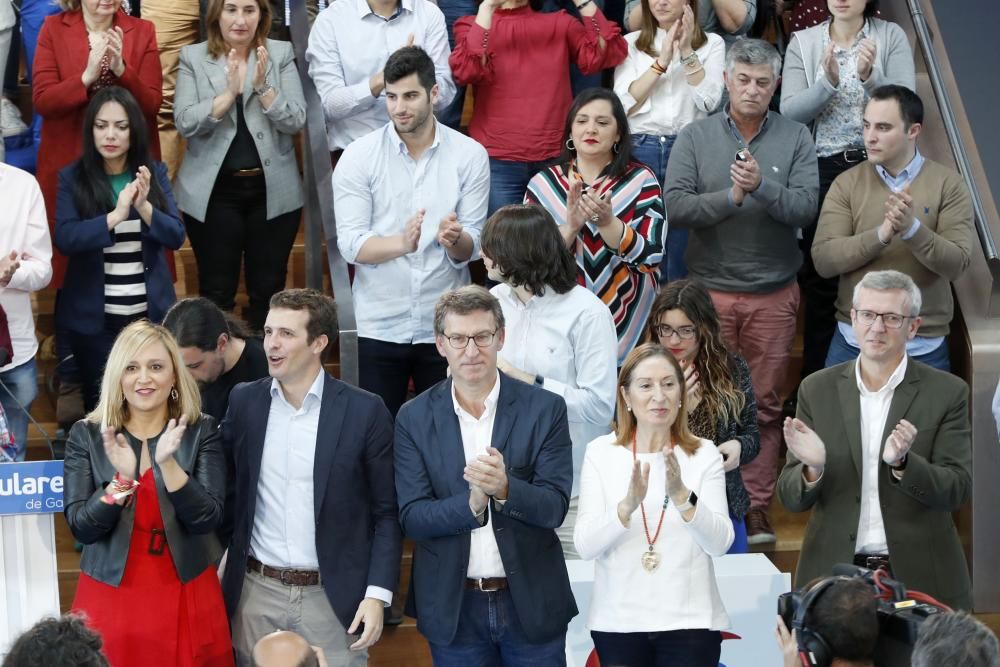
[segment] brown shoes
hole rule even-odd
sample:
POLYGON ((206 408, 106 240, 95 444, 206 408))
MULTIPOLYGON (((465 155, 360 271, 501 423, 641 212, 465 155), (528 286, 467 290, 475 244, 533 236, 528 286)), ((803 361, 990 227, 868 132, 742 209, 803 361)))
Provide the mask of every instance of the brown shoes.
POLYGON ((767 544, 776 542, 776 537, 773 529, 770 524, 766 510, 758 508, 751 508, 746 517, 746 527, 749 545, 767 544))

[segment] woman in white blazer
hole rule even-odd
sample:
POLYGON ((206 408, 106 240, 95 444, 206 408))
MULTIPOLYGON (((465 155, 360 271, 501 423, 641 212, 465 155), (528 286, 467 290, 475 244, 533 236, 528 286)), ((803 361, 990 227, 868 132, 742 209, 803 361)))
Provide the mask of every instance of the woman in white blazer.
POLYGON ((716 667, 721 651, 721 631, 730 624, 716 585, 712 556, 725 555, 735 536, 728 512, 722 458, 712 441, 696 439, 688 430, 683 371, 668 350, 653 342, 636 347, 627 357, 619 374, 615 431, 589 443, 583 464, 579 510, 573 541, 581 558, 596 560, 594 591, 587 621, 601 664, 640 667, 671 663, 688 667, 716 667))
MULTIPOLYGON (((867 158, 863 134, 863 112, 871 92, 881 85, 898 84, 915 91, 915 73, 912 50, 900 25, 877 18, 878 0, 827 0, 829 18, 818 25, 794 33, 786 53, 782 77, 780 110, 783 115, 811 126, 817 150, 821 205, 835 177, 867 158)), ((800 245, 804 260, 799 282, 806 307, 802 377, 822 369, 835 328, 835 303, 838 285, 837 277, 829 279, 819 276, 812 262, 811 247, 817 224, 804 228, 800 245)))
POLYGON ((222 310, 233 310, 242 261, 246 268, 246 288, 250 303, 245 318, 256 331, 262 329, 271 295, 284 288, 288 259, 299 225, 303 193, 292 140, 305 123, 305 103, 290 43, 266 39, 272 18, 268 0, 211 0, 206 16, 207 41, 181 50, 175 97, 175 122, 180 133, 188 140, 186 154, 177 176, 175 192, 198 265, 200 295, 214 301, 222 310))

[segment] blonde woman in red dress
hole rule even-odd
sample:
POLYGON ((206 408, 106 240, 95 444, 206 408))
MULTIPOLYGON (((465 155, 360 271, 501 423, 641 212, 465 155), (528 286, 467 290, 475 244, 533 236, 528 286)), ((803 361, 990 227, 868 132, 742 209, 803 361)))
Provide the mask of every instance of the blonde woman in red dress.
POLYGON ((228 624, 215 564, 222 550, 215 533, 222 519, 225 488, 225 463, 215 420, 200 413, 199 387, 184 365, 177 346, 167 329, 140 319, 121 331, 108 357, 98 407, 71 429, 65 457, 65 514, 74 537, 84 545, 74 610, 86 614, 89 626, 101 634, 111 667, 232 667, 233 656, 228 624))

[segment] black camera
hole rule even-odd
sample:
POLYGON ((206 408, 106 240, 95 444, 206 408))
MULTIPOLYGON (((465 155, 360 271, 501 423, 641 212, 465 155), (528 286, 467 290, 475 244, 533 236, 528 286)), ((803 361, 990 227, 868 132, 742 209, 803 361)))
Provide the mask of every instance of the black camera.
POLYGON ((838 564, 833 567, 833 576, 819 580, 807 589, 782 594, 778 599, 778 612, 789 631, 796 630, 799 652, 805 664, 817 667, 827 667, 833 659, 830 648, 820 633, 805 623, 808 614, 826 589, 836 582, 851 579, 861 579, 871 585, 873 596, 877 598, 876 610, 879 629, 874 662, 877 667, 908 667, 921 624, 928 618, 944 611, 942 608, 910 599, 903 584, 871 570, 849 564, 838 564))

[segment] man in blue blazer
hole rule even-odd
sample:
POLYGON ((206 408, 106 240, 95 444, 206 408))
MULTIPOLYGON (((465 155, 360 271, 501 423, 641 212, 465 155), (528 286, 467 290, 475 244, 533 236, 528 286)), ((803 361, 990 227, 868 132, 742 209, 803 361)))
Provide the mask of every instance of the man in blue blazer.
POLYGON ((437 349, 448 361, 451 376, 403 406, 397 417, 394 452, 397 492, 404 535, 416 541, 407 613, 417 618, 417 627, 429 641, 435 666, 444 667, 474 665, 565 665, 565 635, 568 622, 577 612, 556 530, 567 513, 572 481, 572 457, 565 402, 560 396, 497 372, 497 356, 504 343, 504 318, 499 302, 480 286, 467 286, 444 294, 436 304, 434 322, 437 349))
POLYGON ((330 665, 366 665, 367 651, 381 636, 384 608, 389 605, 398 582, 401 548, 392 465, 392 419, 380 398, 335 379, 322 370, 322 355, 337 330, 334 300, 315 290, 291 289, 273 295, 264 329, 264 347, 271 377, 234 387, 222 429, 231 467, 224 532, 230 546, 222 584, 239 665, 250 665, 254 642, 277 628, 298 632, 311 644, 321 646, 330 665))

